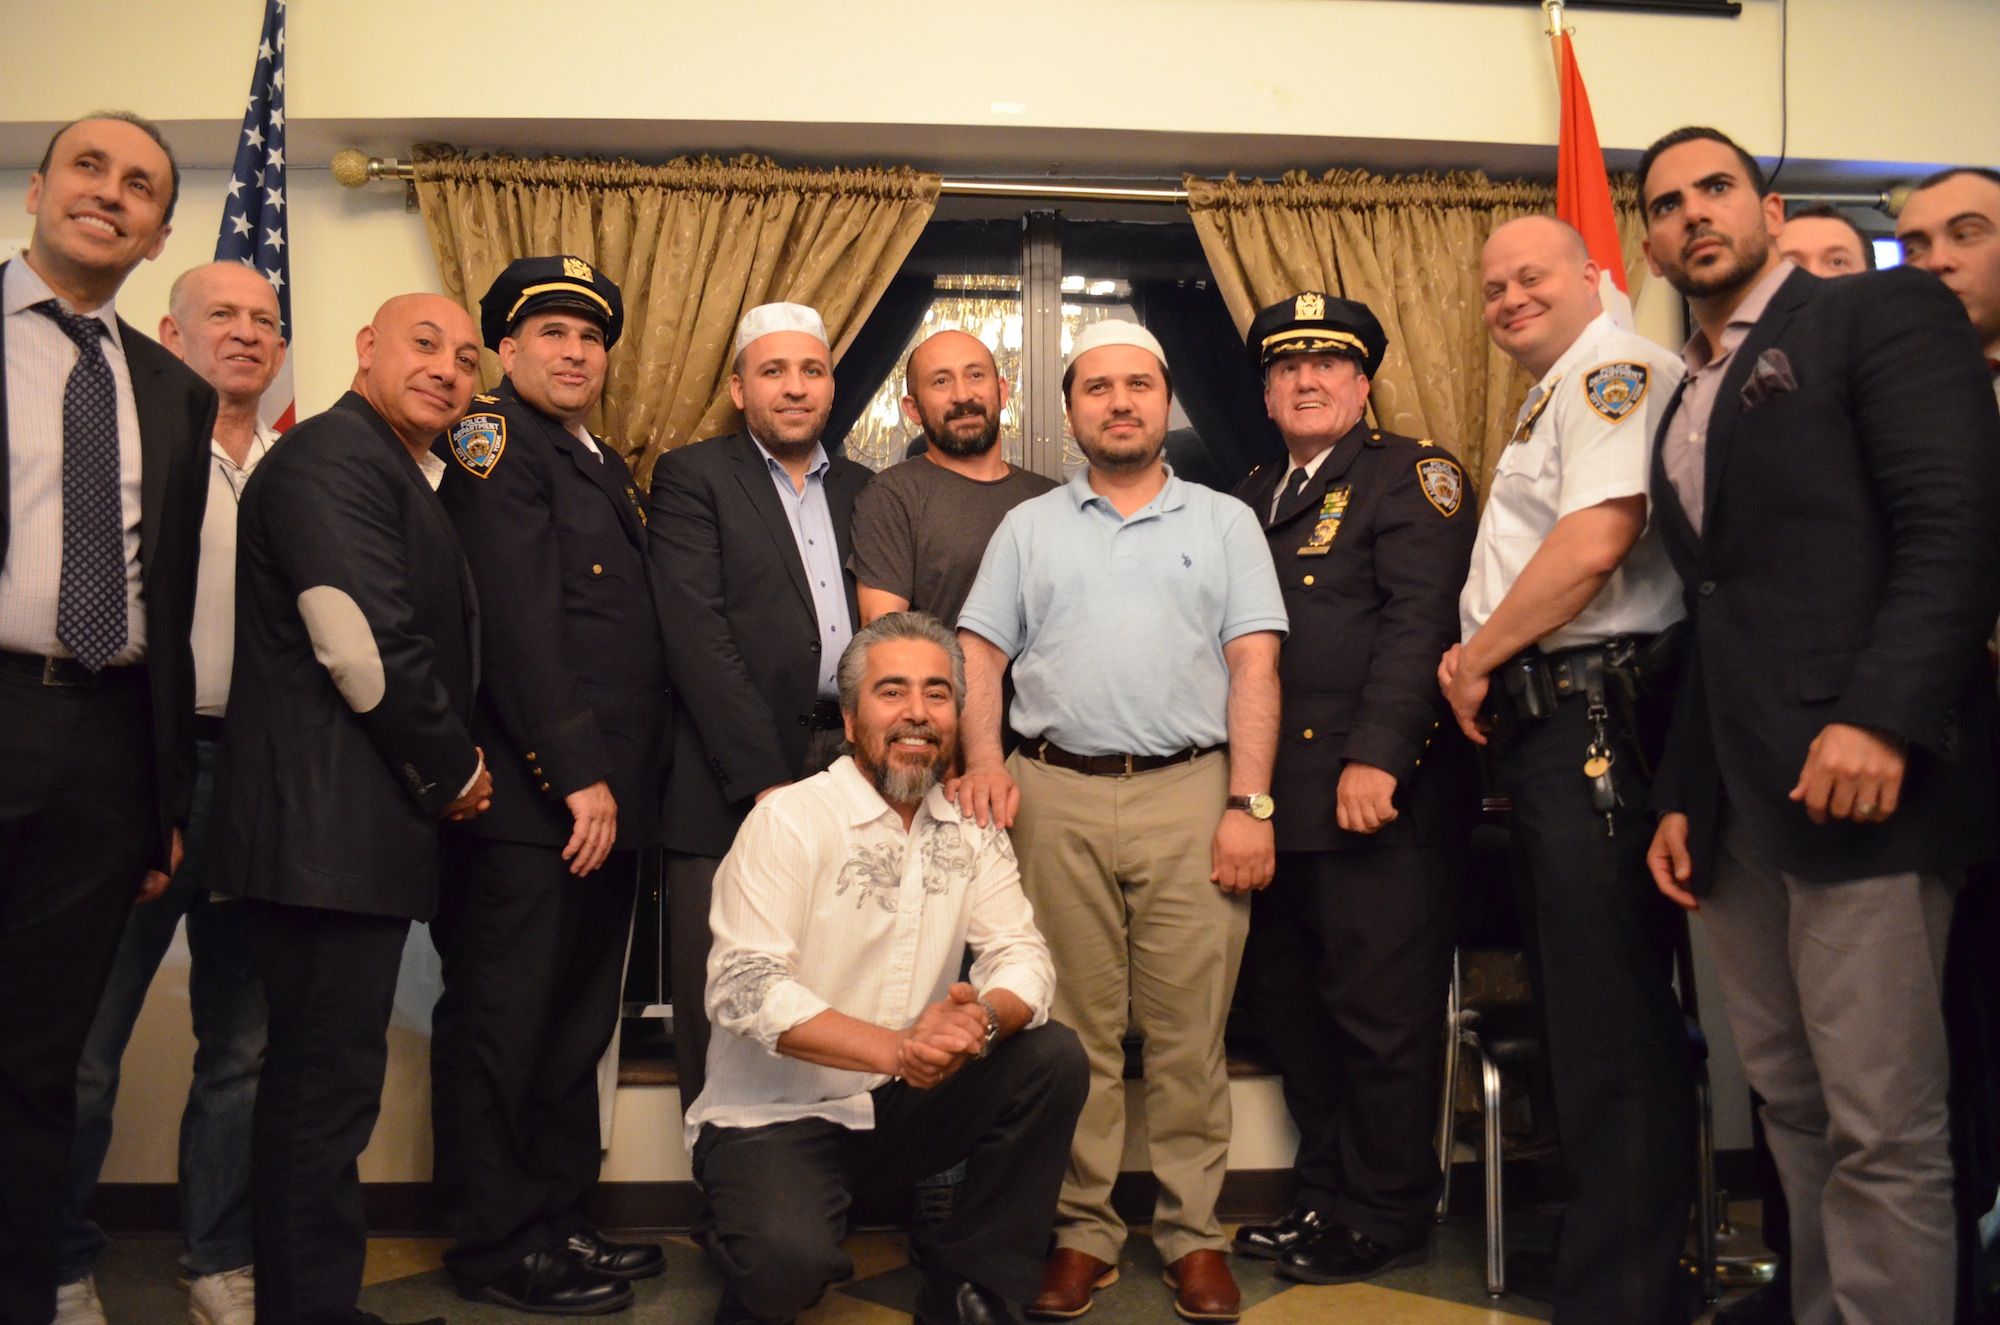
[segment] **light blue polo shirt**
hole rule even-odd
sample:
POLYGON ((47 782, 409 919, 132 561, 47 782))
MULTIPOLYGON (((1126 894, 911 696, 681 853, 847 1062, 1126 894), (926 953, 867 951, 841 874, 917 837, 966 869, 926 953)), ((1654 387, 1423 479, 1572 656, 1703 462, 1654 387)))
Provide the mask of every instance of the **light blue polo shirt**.
POLYGON ((1172 476, 1152 501, 1127 519, 1090 488, 1085 470, 1064 486, 1013 508, 992 538, 957 624, 992 642, 1014 659, 1013 729, 1028 739, 1045 738, 1071 753, 1157 755, 1226 743, 1229 677, 1222 646, 1257 630, 1285 633, 1289 621, 1267 543, 1250 508, 1235 498, 1172 476))

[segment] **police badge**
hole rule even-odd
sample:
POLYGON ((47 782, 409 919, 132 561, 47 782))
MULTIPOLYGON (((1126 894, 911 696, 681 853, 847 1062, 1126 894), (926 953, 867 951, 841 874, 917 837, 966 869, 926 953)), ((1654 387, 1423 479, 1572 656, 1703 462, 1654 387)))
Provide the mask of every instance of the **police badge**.
POLYGON ((1454 461, 1438 458, 1420 460, 1416 462, 1416 470, 1424 496, 1442 515, 1448 518, 1454 515, 1462 504, 1464 485, 1464 474, 1454 461))
POLYGON ((506 426, 504 418, 496 413, 479 413, 466 416, 451 428, 449 438, 452 454, 461 467, 478 478, 487 478, 504 451, 506 444, 506 426))
POLYGON ((1643 399, 1649 383, 1649 370, 1645 364, 1627 361, 1619 361, 1604 364, 1590 370, 1584 380, 1585 396, 1591 408, 1609 421, 1618 422, 1628 415, 1643 399))

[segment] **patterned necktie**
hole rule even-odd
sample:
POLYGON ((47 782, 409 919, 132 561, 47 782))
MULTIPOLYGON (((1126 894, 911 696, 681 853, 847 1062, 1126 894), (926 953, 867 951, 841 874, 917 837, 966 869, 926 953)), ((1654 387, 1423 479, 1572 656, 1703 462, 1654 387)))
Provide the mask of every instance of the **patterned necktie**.
POLYGON ((1291 472, 1288 480, 1277 501, 1272 518, 1274 522, 1288 510, 1302 491, 1308 479, 1307 470, 1294 467, 1291 472))
POLYGON ((78 347, 78 358, 69 375, 64 393, 62 486, 63 539, 56 636, 84 667, 95 673, 126 646, 128 634, 126 581, 116 392, 112 370, 101 348, 106 326, 101 319, 70 313, 51 300, 35 305, 35 310, 53 319, 78 347))

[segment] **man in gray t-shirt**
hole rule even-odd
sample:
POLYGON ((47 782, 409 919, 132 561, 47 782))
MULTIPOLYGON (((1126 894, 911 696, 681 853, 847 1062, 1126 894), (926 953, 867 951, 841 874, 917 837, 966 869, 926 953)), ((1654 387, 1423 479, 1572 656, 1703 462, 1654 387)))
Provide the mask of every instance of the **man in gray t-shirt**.
POLYGON ((1057 486, 1051 479, 1006 463, 997 444, 1009 389, 986 345, 971 335, 954 329, 930 336, 913 350, 906 366, 905 416, 920 427, 929 445, 926 452, 881 471, 858 498, 854 509, 849 567, 856 577, 858 604, 863 624, 889 612, 918 609, 954 626, 992 535, 1010 509, 1057 486))

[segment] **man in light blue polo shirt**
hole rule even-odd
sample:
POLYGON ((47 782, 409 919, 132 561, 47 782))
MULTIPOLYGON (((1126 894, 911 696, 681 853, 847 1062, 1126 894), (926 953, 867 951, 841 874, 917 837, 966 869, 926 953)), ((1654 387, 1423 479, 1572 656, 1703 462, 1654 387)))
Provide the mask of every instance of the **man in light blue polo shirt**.
POLYGON ((1079 335, 1063 384, 1070 427, 1090 464, 1067 485, 1014 508, 994 536, 958 622, 969 665, 964 734, 968 770, 955 789, 962 811, 1011 826, 1026 888, 1057 965, 1056 1018, 1077 1030, 1091 1062, 1091 1084, 1057 1211, 1056 1245, 1030 1316, 1068 1320, 1090 1309, 1093 1291, 1112 1283, 1127 1230, 1110 1203, 1126 1130, 1122 1042, 1130 1008, 1144 1036, 1145 1096, 1152 1169, 1161 1186, 1152 1225, 1179 1313, 1190 1320, 1235 1320, 1240 1307, 1216 1213, 1231 1125, 1221 1036, 1248 924, 1248 893, 1268 885, 1275 867, 1269 791, 1278 715, 1277 651, 1288 620, 1268 548, 1253 514, 1240 500, 1177 479, 1161 460, 1172 388, 1158 341, 1135 323, 1107 320, 1079 335), (1010 718, 1023 746, 1002 764, 998 682, 1011 657, 1017 693, 1010 718))

